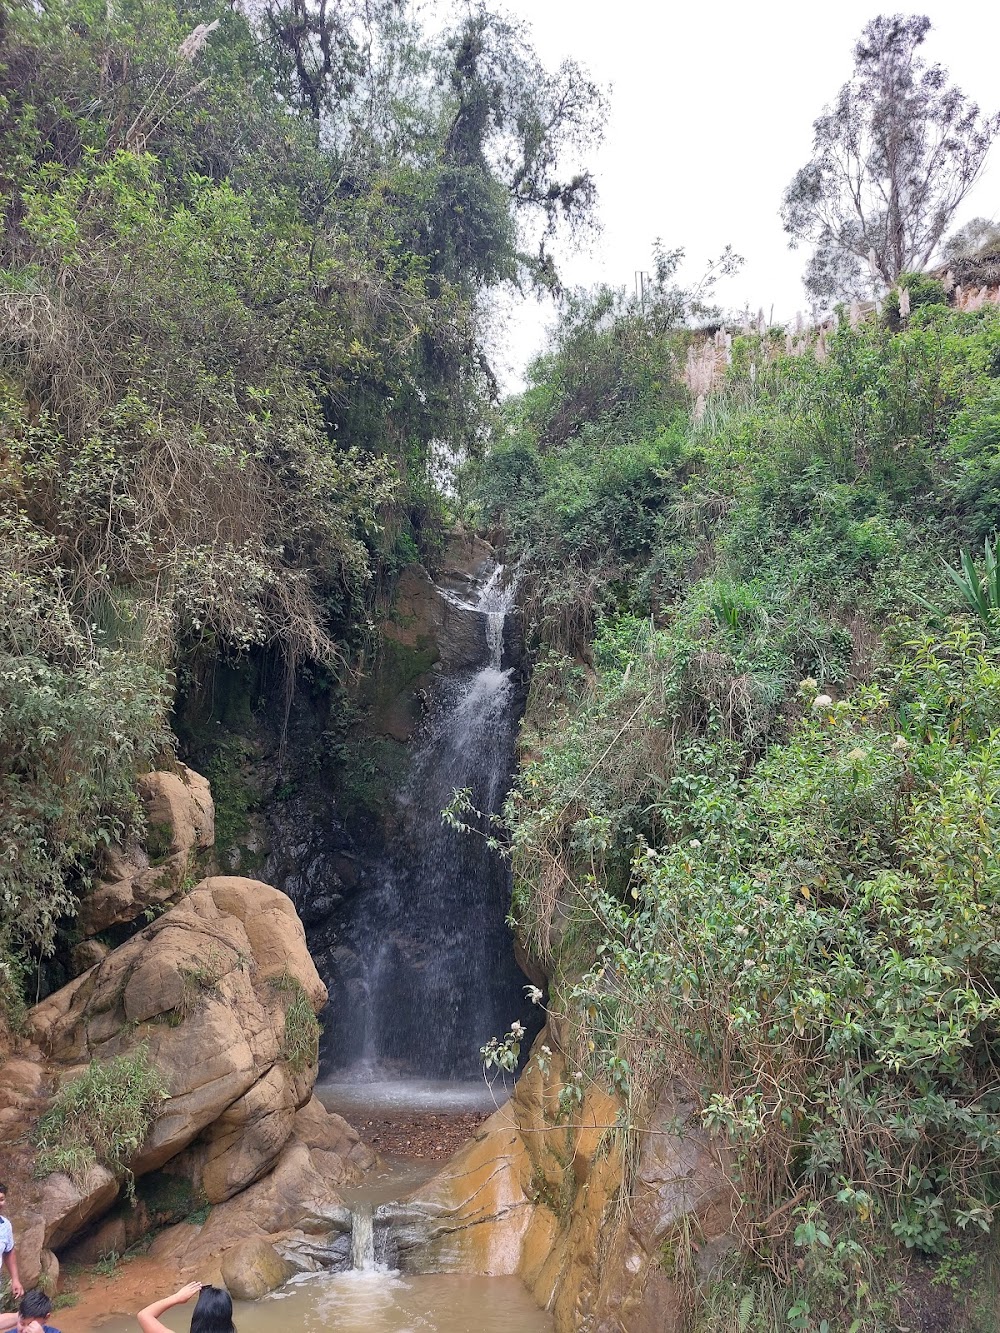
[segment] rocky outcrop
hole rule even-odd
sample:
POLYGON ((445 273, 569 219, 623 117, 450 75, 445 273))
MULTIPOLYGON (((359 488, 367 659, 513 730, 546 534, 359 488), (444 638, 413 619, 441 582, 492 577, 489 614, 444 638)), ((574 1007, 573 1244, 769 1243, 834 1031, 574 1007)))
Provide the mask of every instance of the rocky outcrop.
POLYGON ((283 1250, 288 1243, 301 1236, 326 1236, 334 1229, 349 1227, 349 1213, 336 1191, 343 1181, 339 1168, 327 1174, 327 1163, 320 1159, 306 1146, 293 1137, 285 1147, 268 1175, 243 1192, 211 1211, 205 1224, 186 1229, 186 1234, 173 1240, 172 1255, 183 1271, 211 1271, 212 1264, 236 1244, 247 1240, 266 1239, 283 1250))
POLYGON ((119 1183, 112 1173, 103 1166, 95 1165, 89 1169, 81 1179, 75 1180, 63 1173, 54 1173, 43 1180, 36 1196, 38 1210, 44 1222, 44 1248, 55 1250, 63 1246, 92 1220, 107 1211, 118 1196, 119 1183))
POLYGON ((33 1009, 29 1019, 30 1032, 53 1060, 66 1064, 127 1054, 142 1043, 164 1078, 169 1094, 132 1168, 138 1176, 160 1167, 205 1132, 196 1158, 200 1182, 209 1182, 215 1202, 234 1193, 265 1171, 290 1135, 295 1110, 309 1100, 315 1069, 294 1070, 284 1058, 286 1015, 295 994, 304 993, 315 1013, 325 1004, 326 992, 306 948, 304 932, 289 899, 268 885, 235 877, 215 877, 204 881, 181 902, 78 979, 33 1009), (245 1134, 245 1146, 232 1151, 237 1134, 245 1134))
POLYGON ((356 1184, 376 1162, 375 1155, 353 1127, 338 1114, 329 1111, 314 1095, 297 1113, 294 1124, 294 1138, 310 1149, 314 1160, 321 1164, 328 1180, 334 1172, 340 1173, 337 1184, 356 1184))
POLYGON ((5 1146, 20 1136, 26 1121, 30 1121, 45 1103, 47 1096, 47 1082, 44 1069, 39 1063, 31 1059, 15 1057, 1 1064, 2 1078, 0 1082, 0 1146, 5 1146))
MULTIPOLYGON (((214 807, 208 780, 179 763, 177 771, 157 771, 141 776, 136 783, 146 816, 145 845, 110 849, 106 855, 103 873, 80 903, 77 924, 84 937, 91 937, 111 927, 134 921, 144 912, 169 902, 180 892, 198 853, 207 850, 214 843, 214 807)), ((100 943, 85 938, 74 950, 74 963, 81 972, 99 960, 100 943)))
POLYGON ((495 562, 494 549, 474 535, 458 530, 448 542, 435 581, 421 564, 411 564, 402 570, 397 581, 393 603, 381 627, 382 649, 362 691, 362 701, 369 706, 371 730, 401 742, 409 741, 422 716, 422 700, 435 666, 450 673, 479 665, 484 654, 483 617, 459 603, 472 597, 476 585, 495 562))
POLYGON ((129 1164, 137 1180, 137 1198, 109 1213, 119 1194, 119 1182, 105 1167, 95 1167, 80 1181, 58 1173, 24 1187, 14 1201, 22 1274, 30 1282, 56 1261, 45 1256, 72 1244, 73 1258, 86 1262, 125 1249, 146 1231, 188 1215, 201 1204, 218 1204, 208 1225, 189 1227, 192 1264, 221 1253, 237 1241, 304 1226, 341 1208, 334 1186, 356 1181, 374 1160, 350 1126, 311 1097, 316 1071, 293 1031, 324 1005, 327 994, 307 950, 303 928, 289 899, 268 884, 222 875, 205 880, 165 914, 29 1013, 28 1030, 38 1058, 14 1060, 0 1068, 0 1128, 22 1136, 61 1080, 80 1073, 87 1062, 127 1055, 143 1046, 165 1082, 167 1093, 142 1147, 129 1164))
POLYGON ((557 1052, 543 1057, 544 1033, 510 1101, 482 1126, 475 1140, 401 1207, 381 1210, 383 1222, 391 1221, 399 1241, 401 1262, 407 1270, 519 1275, 541 1305, 552 1310, 557 1333, 679 1333, 684 1328, 692 1246, 703 1269, 728 1246, 733 1193, 722 1149, 699 1126, 673 1084, 664 1089, 642 1138, 627 1208, 618 1207, 624 1178, 616 1098, 592 1084, 570 1116, 559 1116, 559 1093, 565 1082, 565 1067, 557 1052))

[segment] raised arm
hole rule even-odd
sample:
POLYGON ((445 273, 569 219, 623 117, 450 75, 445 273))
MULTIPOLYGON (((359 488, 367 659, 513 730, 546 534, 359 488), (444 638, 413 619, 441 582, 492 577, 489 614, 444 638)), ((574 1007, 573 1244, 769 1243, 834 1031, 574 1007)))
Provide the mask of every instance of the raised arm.
POLYGON ((143 1333, 172 1333, 160 1321, 160 1316, 175 1305, 186 1303, 199 1293, 203 1284, 199 1282, 192 1282, 185 1285, 172 1295, 155 1302, 138 1312, 137 1318, 143 1333))

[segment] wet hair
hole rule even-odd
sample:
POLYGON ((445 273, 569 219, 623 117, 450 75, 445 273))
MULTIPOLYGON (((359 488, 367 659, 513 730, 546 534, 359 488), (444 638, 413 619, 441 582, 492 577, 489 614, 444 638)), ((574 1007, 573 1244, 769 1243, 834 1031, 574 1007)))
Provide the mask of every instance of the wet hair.
POLYGON ((236 1333, 232 1317, 232 1300, 228 1292, 223 1289, 212 1286, 202 1286, 191 1320, 191 1333, 236 1333))
POLYGON ((26 1292, 21 1300, 18 1311, 21 1318, 27 1320, 46 1319, 52 1312, 52 1303, 48 1296, 40 1289, 34 1289, 26 1292))

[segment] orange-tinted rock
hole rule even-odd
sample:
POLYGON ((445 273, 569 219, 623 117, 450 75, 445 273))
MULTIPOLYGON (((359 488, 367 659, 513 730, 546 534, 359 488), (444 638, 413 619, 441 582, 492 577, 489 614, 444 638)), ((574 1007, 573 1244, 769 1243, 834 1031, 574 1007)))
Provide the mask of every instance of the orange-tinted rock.
POLYGON ((142 1044, 162 1075, 169 1094, 159 1110, 147 1140, 131 1165, 136 1176, 155 1170, 203 1136, 189 1163, 195 1183, 213 1201, 222 1201, 261 1176, 275 1160, 291 1134, 296 1110, 310 1099, 315 1067, 292 1072, 282 1059, 286 1011, 299 986, 317 1011, 327 994, 309 955, 303 930, 288 897, 268 885, 234 876, 209 878, 145 930, 30 1012, 31 1030, 57 1063, 68 1065, 126 1054, 142 1044))
POLYGON ((617 1099, 599 1085, 586 1083, 582 1104, 560 1117, 559 1093, 566 1080, 565 1066, 552 1036, 541 1035, 510 1102, 485 1123, 476 1139, 409 1199, 403 1223, 407 1237, 406 1263, 410 1268, 483 1273, 518 1273, 539 1304, 551 1310, 557 1333, 683 1333, 687 1285, 659 1268, 662 1254, 672 1238, 695 1234, 708 1246, 725 1243, 731 1219, 732 1186, 716 1144, 693 1119, 693 1108, 680 1101, 672 1085, 666 1086, 642 1138, 629 1209, 618 1208, 624 1181, 617 1099))

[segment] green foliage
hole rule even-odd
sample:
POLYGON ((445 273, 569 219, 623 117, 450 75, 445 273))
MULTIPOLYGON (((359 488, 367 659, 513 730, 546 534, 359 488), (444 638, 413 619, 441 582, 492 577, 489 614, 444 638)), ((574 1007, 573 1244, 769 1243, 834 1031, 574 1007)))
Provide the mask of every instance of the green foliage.
MULTIPOLYGON (((948 477, 948 487, 975 537, 988 538, 1000 525, 1000 395, 995 388, 979 401, 970 405, 956 416, 949 432, 948 460, 953 470, 948 477)), ((994 353, 994 377, 1000 366, 1000 346, 994 353)))
POLYGON ((280 1056, 295 1074, 318 1064, 320 1026, 307 995, 299 982, 289 974, 285 974, 272 980, 272 985, 276 991, 289 997, 285 1002, 284 1034, 280 1056))
POLYGON ((164 718, 167 685, 154 629, 147 616, 125 598, 81 618, 51 538, 44 537, 17 511, 0 521, 0 714, 0 843, 6 850, 0 864, 0 904, 9 947, 51 950, 57 918, 74 910, 77 892, 100 851, 138 828, 140 819, 133 775, 168 745, 164 718))
POLYGON ((1000 570, 997 558, 997 542, 991 543, 988 538, 984 545, 983 573, 978 571, 970 554, 965 550, 960 551, 960 568, 956 569, 945 563, 946 573, 957 588, 967 606, 981 621, 988 631, 996 632, 1000 615, 1000 570))
MULTIPOLYGON (((968 557, 950 579, 941 564, 987 526, 998 491, 967 480, 991 467, 987 433, 1000 369, 996 312, 962 315, 931 301, 896 331, 874 320, 825 336, 820 355, 789 356, 773 336, 735 338, 727 381, 695 425, 664 399, 658 416, 577 421, 566 440, 545 433, 564 378, 555 356, 510 415, 518 429, 502 436, 480 476, 486 509, 522 562, 538 659, 522 735, 523 767, 507 807, 517 926, 546 968, 568 1060, 620 1090, 628 1117, 641 1124, 664 1081, 673 1080, 731 1152, 743 1268, 711 1290, 704 1327, 877 1330, 891 1317, 897 1252, 938 1253, 990 1228, 997 1204, 999 1111, 991 1071, 998 1039, 995 852, 1000 804, 1000 661, 992 642, 993 537, 983 573, 968 557), (560 583, 576 624, 543 614, 560 583), (657 461, 624 486, 620 460, 651 457, 657 461)), ((673 333, 675 366, 689 335, 673 333)))
POLYGON ((61 1170, 80 1183, 95 1164, 101 1164, 126 1181, 131 1196, 134 1184, 128 1165, 143 1144, 166 1090, 160 1071, 150 1063, 146 1046, 141 1046, 132 1054, 104 1062, 93 1061, 86 1073, 64 1084, 39 1122, 35 1133, 36 1171, 39 1176, 61 1170))
POLYGON ((883 318, 889 327, 897 330, 901 325, 900 304, 900 293, 903 289, 908 293, 910 313, 924 305, 948 305, 947 293, 941 280, 922 273, 902 273, 897 283, 887 295, 883 307, 883 318))
MULTIPOLYGON (((4 11, 0 91, 0 156, 7 167, 0 246, 0 920, 0 1003, 16 1018, 21 957, 51 951, 58 923, 72 915, 107 846, 142 831, 132 782, 172 745, 167 723, 178 667, 264 654, 282 659, 290 684, 304 663, 336 673, 371 635, 373 606, 403 562, 435 551, 448 509, 436 485, 435 447, 477 453, 493 385, 481 346, 479 309, 486 289, 521 277, 552 285, 556 275, 547 247, 557 229, 585 225, 595 192, 578 154, 600 133, 601 95, 575 65, 547 71, 518 26, 479 5, 446 30, 426 28, 408 4, 347 4, 294 13, 278 0, 248 12, 165 0, 54 0, 4 11)), ((221 843, 239 842, 255 796, 237 775, 218 789, 221 843)))

